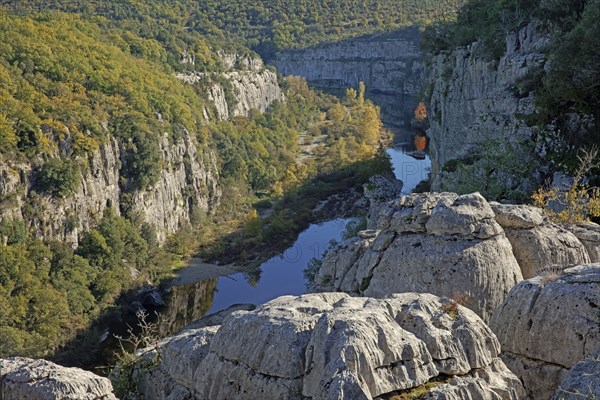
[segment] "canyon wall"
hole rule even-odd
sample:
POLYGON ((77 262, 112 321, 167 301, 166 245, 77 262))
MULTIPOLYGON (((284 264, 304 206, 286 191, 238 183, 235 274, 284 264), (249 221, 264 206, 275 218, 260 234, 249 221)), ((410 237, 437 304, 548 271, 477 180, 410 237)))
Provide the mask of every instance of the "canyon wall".
POLYGON ((505 39, 506 45, 505 51, 499 60, 487 56, 483 44, 478 42, 433 56, 428 78, 430 89, 429 119, 431 127, 429 131, 432 166, 433 190, 439 190, 443 179, 452 180, 451 174, 444 175, 441 170, 449 160, 460 160, 469 156, 478 146, 491 141, 506 141, 510 143, 519 143, 533 136, 533 129, 524 122, 523 117, 535 111, 534 94, 524 83, 531 73, 542 68, 546 60, 544 53, 550 43, 549 37, 538 23, 532 22, 518 32, 509 34, 505 39))
POLYGON ((274 65, 281 74, 304 76, 312 87, 338 94, 343 94, 347 87, 358 87, 359 82, 365 82, 368 97, 381 107, 383 119, 387 126, 396 127, 407 126, 410 121, 424 77, 424 69, 419 49, 421 35, 418 28, 408 28, 387 34, 361 37, 304 49, 283 51, 276 54, 268 63, 274 65))
MULTIPOLYGON (((212 149, 199 143, 194 132, 183 131, 175 137, 162 133, 159 141, 161 170, 158 182, 143 190, 125 191, 121 176, 127 148, 131 143, 119 143, 107 132, 108 139, 86 159, 80 158, 74 159, 80 165, 81 183, 75 192, 66 198, 44 194, 35 190, 35 168, 42 160, 10 160, 0 159, 0 221, 24 219, 33 229, 38 238, 56 238, 76 245, 81 234, 96 225, 102 217, 106 208, 111 207, 117 214, 125 210, 131 215, 139 214, 144 222, 154 226, 159 243, 164 242, 167 236, 191 221, 196 211, 210 212, 218 205, 221 194, 216 155, 212 149)), ((216 80, 213 74, 208 97, 212 102, 207 105, 204 113, 207 119, 223 119, 239 115, 248 115, 253 108, 263 112, 275 100, 284 99, 275 74, 266 68, 260 59, 247 56, 220 54, 224 71, 216 80), (224 82, 228 82, 234 89, 229 104, 225 99, 224 82)), ((198 75, 177 76, 190 84, 195 84, 193 77, 198 75)))

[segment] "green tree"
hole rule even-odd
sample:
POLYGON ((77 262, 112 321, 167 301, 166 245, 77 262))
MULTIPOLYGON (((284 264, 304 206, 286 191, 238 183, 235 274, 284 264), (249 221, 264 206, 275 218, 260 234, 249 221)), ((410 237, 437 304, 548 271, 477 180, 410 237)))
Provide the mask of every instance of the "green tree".
POLYGON ((43 165, 38 172, 36 182, 38 187, 41 191, 46 192, 59 197, 68 197, 78 190, 81 180, 81 176, 79 166, 71 160, 58 158, 52 158, 43 165))

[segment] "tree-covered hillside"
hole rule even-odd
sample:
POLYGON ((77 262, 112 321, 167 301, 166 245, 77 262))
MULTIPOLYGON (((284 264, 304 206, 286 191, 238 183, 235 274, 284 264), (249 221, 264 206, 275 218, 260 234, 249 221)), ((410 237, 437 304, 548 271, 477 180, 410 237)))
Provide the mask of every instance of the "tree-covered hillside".
POLYGON ((141 189, 156 182, 158 175, 158 135, 165 131, 175 136, 180 128, 193 132, 199 131, 204 121, 202 114, 204 102, 202 93, 176 79, 166 62, 166 51, 155 41, 141 38, 124 30, 109 29, 73 15, 63 14, 40 16, 33 18, 10 16, 3 12, 0 16, 0 27, 3 39, 0 45, 0 127, 0 153, 5 157, 13 159, 61 155, 67 157, 86 157, 111 135, 123 142, 130 141, 135 144, 135 151, 130 152, 131 164, 139 167, 134 171, 124 170, 124 178, 132 180, 133 188, 141 189), (162 116, 160 121, 154 116, 158 113, 162 116))
POLYGON ((453 20, 457 11, 466 0, 257 0, 253 1, 239 0, 222 1, 218 0, 160 0, 151 2, 136 0, 97 1, 63 0, 52 1, 34 0, 24 3, 11 0, 1 0, 0 4, 5 4, 21 14, 51 9, 80 13, 87 16, 103 16, 115 23, 146 38, 156 38, 176 54, 184 46, 191 31, 201 32, 210 42, 240 48, 236 43, 241 43, 267 57, 278 49, 299 48, 377 32, 382 32, 416 24, 426 25, 436 21, 446 21, 453 20), (178 25, 182 29, 175 32, 168 27, 178 25))

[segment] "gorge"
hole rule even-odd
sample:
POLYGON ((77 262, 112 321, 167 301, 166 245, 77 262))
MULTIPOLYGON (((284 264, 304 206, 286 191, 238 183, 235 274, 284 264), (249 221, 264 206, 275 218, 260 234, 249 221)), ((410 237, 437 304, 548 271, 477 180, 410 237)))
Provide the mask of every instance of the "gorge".
POLYGON ((217 1, 99 2, 87 5, 34 0, 30 6, 0 1, 0 29, 6 38, 0 51, 0 399, 251 399, 255 398, 400 400, 415 399, 592 399, 600 396, 598 374, 600 282, 600 181, 597 142, 597 67, 595 55, 599 1, 421 1, 361 0, 268 2, 217 1), (101 377, 73 367, 78 365, 109 377, 101 377))

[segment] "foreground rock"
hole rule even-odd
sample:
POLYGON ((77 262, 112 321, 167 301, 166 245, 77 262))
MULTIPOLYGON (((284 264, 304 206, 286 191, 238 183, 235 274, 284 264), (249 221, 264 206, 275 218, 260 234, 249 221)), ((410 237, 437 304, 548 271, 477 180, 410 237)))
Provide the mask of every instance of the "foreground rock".
POLYGON ((584 222, 569 226, 566 228, 573 233, 581 242, 585 247, 592 263, 600 263, 600 225, 590 222, 584 222))
POLYGON ((146 355, 150 359, 160 354, 160 366, 140 371, 141 389, 144 399, 221 399, 244 398, 279 399, 370 399, 380 396, 388 396, 400 390, 411 390, 441 376, 451 376, 431 391, 430 398, 437 399, 487 398, 502 399, 516 399, 523 394, 521 384, 498 358, 500 347, 491 330, 471 311, 454 303, 429 294, 406 293, 386 299, 353 298, 341 292, 278 298, 250 312, 235 312, 225 319, 222 325, 185 330, 146 355))
POLYGON ((544 219, 541 209, 532 206, 518 205, 504 205, 496 203, 490 203, 496 215, 496 221, 504 228, 505 233, 513 248, 513 252, 520 266, 524 278, 529 279, 543 272, 560 272, 567 267, 588 263, 592 261, 588 251, 594 252, 594 258, 597 258, 596 253, 600 253, 600 227, 596 224, 590 223, 563 227, 548 221, 544 219), (587 238, 586 246, 579 238, 587 238))
POLYGON ((547 399, 551 397, 573 366, 600 347, 600 324, 598 323, 600 302, 600 264, 592 264, 566 269, 562 276, 552 275, 540 276, 520 283, 510 292, 505 302, 492 317, 490 324, 502 346, 502 358, 508 367, 522 379, 529 399, 547 399))
POLYGON ((577 364, 573 367, 552 398, 552 400, 569 400, 596 399, 600 398, 600 348, 595 353, 577 364))
POLYGON ((44 360, 35 360, 24 358, 17 357, 0 360, 0 400, 50 400, 54 399, 75 400, 116 400, 111 383, 108 379, 97 376, 93 373, 76 368, 66 368, 44 360))
POLYGON ((477 193, 461 196, 450 193, 435 193, 404 196, 390 202, 377 204, 371 210, 368 220, 370 235, 363 234, 346 242, 326 255, 315 279, 317 291, 341 291, 375 297, 382 297, 389 294, 415 291, 449 297, 460 297, 466 306, 470 308, 487 321, 496 307, 501 304, 509 290, 522 279, 521 271, 502 228, 495 220, 495 214, 485 199, 477 193))

